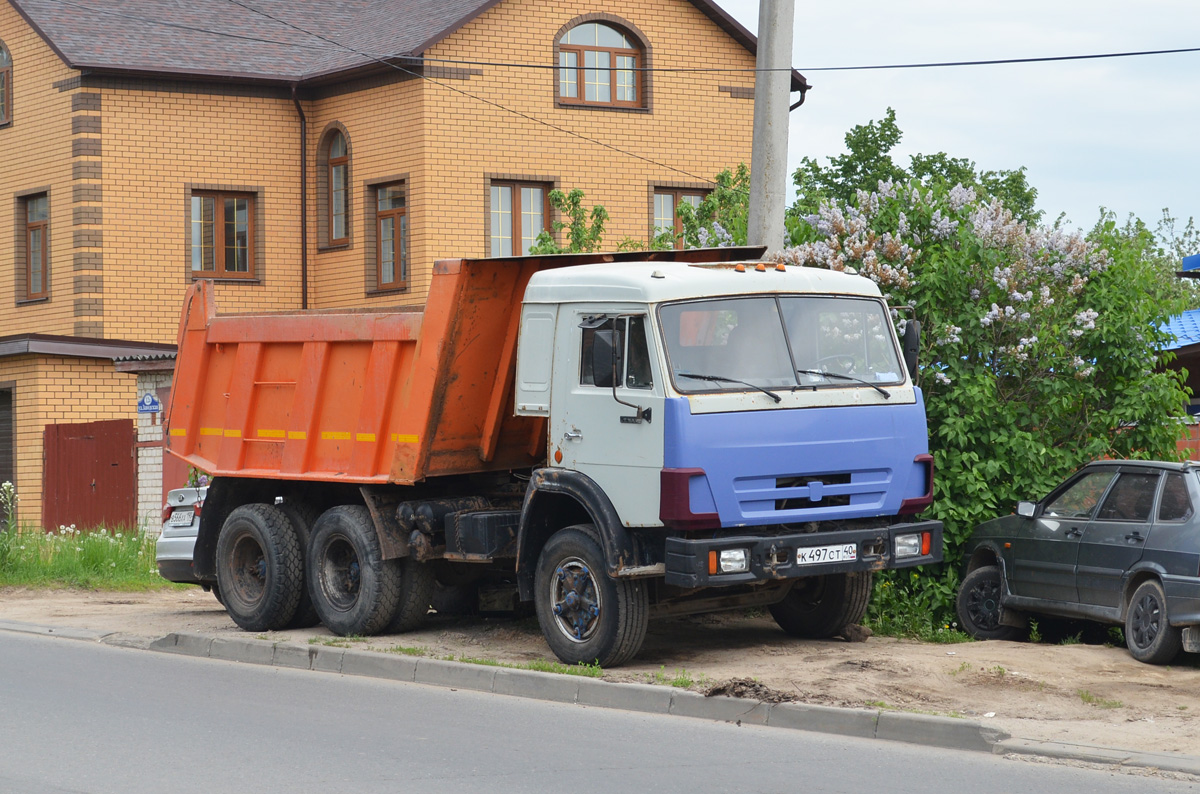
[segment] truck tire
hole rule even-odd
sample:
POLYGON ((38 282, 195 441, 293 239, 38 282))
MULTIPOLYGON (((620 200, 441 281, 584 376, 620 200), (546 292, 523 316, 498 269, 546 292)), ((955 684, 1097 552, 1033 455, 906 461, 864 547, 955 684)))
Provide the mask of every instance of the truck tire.
POLYGON ((238 507, 229 514, 219 534, 216 559, 218 583, 214 588, 234 622, 244 630, 257 632, 284 629, 295 615, 304 585, 302 554, 296 534, 286 516, 273 505, 251 504, 238 507))
POLYGON ((558 658, 568 664, 597 664, 602 667, 616 666, 628 661, 640 650, 646 634, 649 609, 645 581, 613 578, 607 576, 602 548, 595 529, 590 523, 563 528, 550 538, 541 552, 535 574, 535 604, 538 620, 548 645, 558 658))
POLYGON ((1003 590, 1002 575, 998 566, 991 565, 980 567, 970 572, 961 583, 956 601, 956 610, 962 630, 977 640, 1020 640, 1024 634, 1023 630, 1016 627, 1001 625, 999 621, 1001 613, 1001 597, 1003 590))
POLYGON ((854 572, 822 575, 797 579, 783 600, 769 607, 769 611, 776 622, 784 631, 796 637, 808 639, 823 639, 839 635, 846 626, 858 624, 865 614, 870 600, 874 573, 867 571, 854 572))
POLYGON ((1137 660, 1149 664, 1166 664, 1174 660, 1182 649, 1182 631, 1178 626, 1170 626, 1164 590, 1157 580, 1147 580, 1137 587, 1129 603, 1124 630, 1127 646, 1131 655, 1137 660))
POLYGON ((410 631, 418 628, 426 622, 432 601, 435 584, 435 576, 431 565, 406 557, 396 561, 400 571, 400 596, 393 614, 386 628, 386 633, 398 633, 410 631))
POLYGON ((384 560, 370 515, 365 505, 347 505, 331 508, 321 515, 314 526, 309 540, 307 573, 309 592, 322 623, 337 635, 374 635, 384 628, 395 613, 401 590, 401 571, 397 560, 384 560))
MULTIPOLYGON (((320 514, 316 508, 306 502, 286 500, 277 506, 288 518, 297 536, 301 550, 306 552, 312 528, 320 514)), ((302 576, 302 580, 305 584, 302 588, 301 599, 295 615, 286 628, 307 628, 317 625, 320 621, 308 590, 306 577, 302 576)))

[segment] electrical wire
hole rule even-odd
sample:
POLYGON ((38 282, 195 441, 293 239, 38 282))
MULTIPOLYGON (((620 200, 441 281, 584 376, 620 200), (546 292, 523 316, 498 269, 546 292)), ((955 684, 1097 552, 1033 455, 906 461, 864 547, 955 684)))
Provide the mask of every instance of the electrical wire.
POLYGON ((474 100, 563 133, 630 157, 714 186, 718 184, 715 180, 693 174, 685 170, 621 148, 614 145, 555 124, 474 94, 399 65, 312 32, 253 7, 239 0, 226 0, 228 2, 281 24, 335 45, 396 70, 432 83, 474 100))

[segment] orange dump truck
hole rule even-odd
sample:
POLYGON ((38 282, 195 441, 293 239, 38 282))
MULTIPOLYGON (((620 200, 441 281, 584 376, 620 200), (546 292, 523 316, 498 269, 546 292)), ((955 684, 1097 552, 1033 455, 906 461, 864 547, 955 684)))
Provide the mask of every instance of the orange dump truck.
POLYGON ((198 281, 186 296, 167 431, 168 450, 211 476, 193 556, 193 580, 215 590, 236 623, 251 632, 317 623, 343 635, 402 631, 419 625, 438 598, 533 601, 549 646, 563 661, 619 664, 639 651, 649 616, 766 605, 784 629, 799 636, 828 636, 862 617, 874 570, 940 560, 941 525, 911 518, 931 501, 932 479, 921 399, 878 289, 865 279, 806 268, 769 268, 751 260, 761 249, 712 250, 439 261, 424 310, 349 310, 217 315, 210 282, 198 281))

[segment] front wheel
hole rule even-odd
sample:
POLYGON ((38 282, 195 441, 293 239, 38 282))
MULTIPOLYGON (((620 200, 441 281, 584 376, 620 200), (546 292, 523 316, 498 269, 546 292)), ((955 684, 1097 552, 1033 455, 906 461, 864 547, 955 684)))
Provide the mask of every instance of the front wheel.
POLYGON ((823 639, 839 635, 847 626, 859 623, 867 612, 873 585, 873 574, 867 571, 814 576, 797 579, 783 600, 769 607, 769 611, 779 627, 792 636, 807 639, 823 639))
POLYGON ((307 570, 309 590, 313 604, 323 624, 333 633, 343 636, 376 634, 387 625, 395 614, 401 593, 401 573, 397 560, 384 560, 370 514, 364 505, 334 507, 322 514, 313 527, 309 541, 307 570))
POLYGON ((1165 664, 1171 662, 1182 650, 1182 633, 1180 628, 1169 624, 1165 595, 1162 586, 1154 579, 1142 583, 1135 591, 1126 616, 1125 631, 1126 644, 1132 656, 1139 661, 1150 664, 1165 664))
POLYGON ((613 579, 607 575, 602 547, 595 528, 588 523, 561 529, 548 541, 539 558, 535 575, 535 606, 539 622, 547 643, 558 658, 568 664, 597 664, 603 667, 616 666, 629 660, 640 650, 647 629, 649 608, 645 583, 639 580, 613 579))
POLYGON ((1001 616, 1002 576, 997 565, 979 567, 966 576, 960 586, 956 602, 956 610, 963 631, 978 640, 1019 640, 1023 631, 1016 627, 1001 625, 999 621, 1001 616))

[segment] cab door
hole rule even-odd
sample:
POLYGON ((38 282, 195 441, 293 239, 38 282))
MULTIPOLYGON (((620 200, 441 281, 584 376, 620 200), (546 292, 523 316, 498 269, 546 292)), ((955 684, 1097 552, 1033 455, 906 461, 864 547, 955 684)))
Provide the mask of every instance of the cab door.
POLYGON ((1009 575, 1010 592, 1015 595, 1052 601, 1073 602, 1077 601, 1076 568, 1081 539, 1100 501, 1116 476, 1116 469, 1104 469, 1087 472, 1050 496, 1045 506, 1013 542, 1012 570, 1009 575))
MULTIPOLYGON (((663 413, 664 395, 659 358, 649 315, 645 310, 614 311, 611 306, 564 306, 559 313, 554 372, 554 397, 551 403, 550 459, 556 465, 585 474, 602 488, 627 526, 659 526, 660 471, 663 465, 663 413), (616 361, 616 385, 604 385, 604 371, 598 378, 592 355, 599 337, 602 345, 613 342, 616 361)), ((604 363, 612 364, 612 355, 604 363)))

